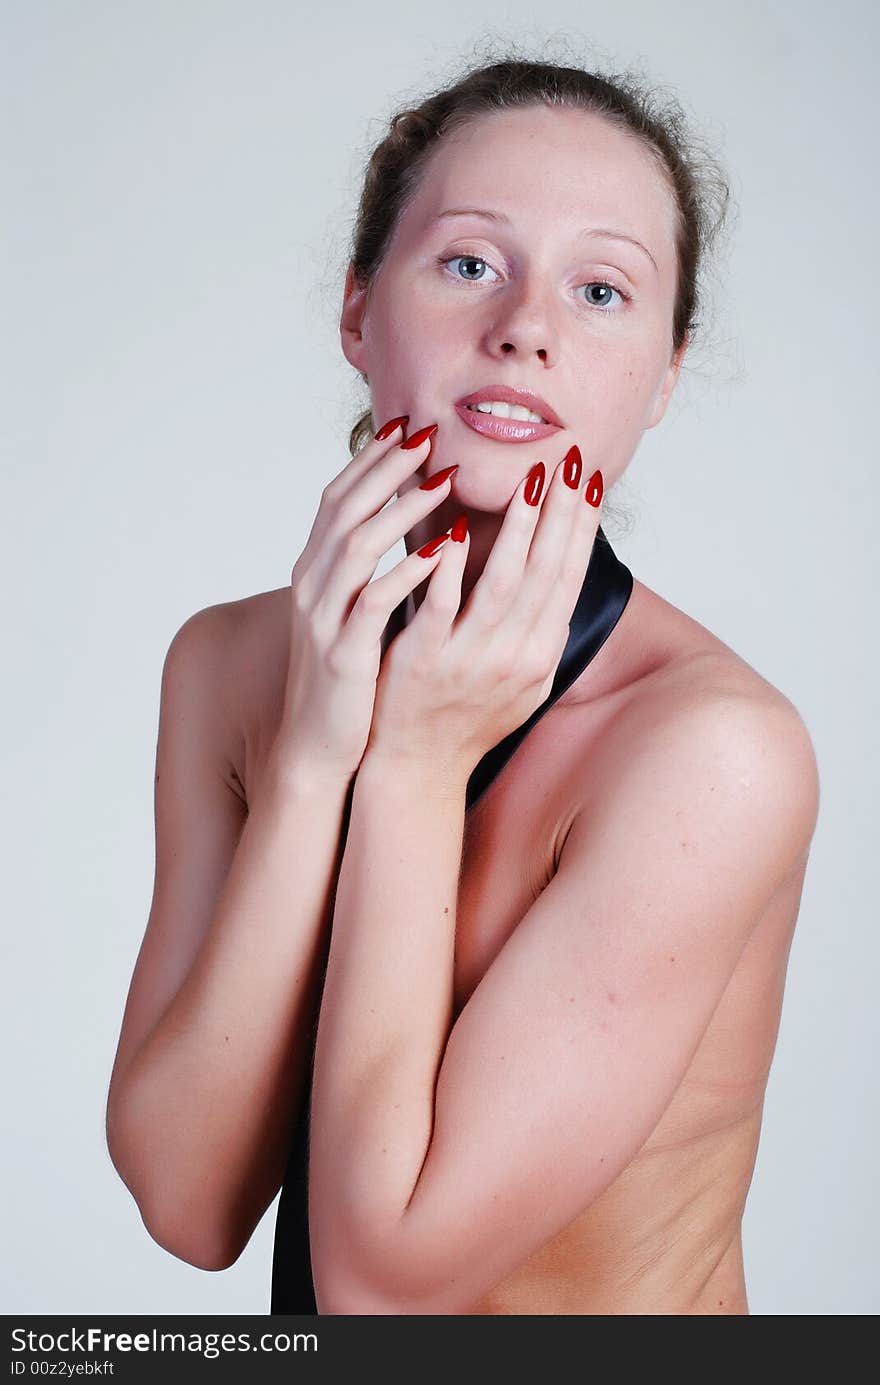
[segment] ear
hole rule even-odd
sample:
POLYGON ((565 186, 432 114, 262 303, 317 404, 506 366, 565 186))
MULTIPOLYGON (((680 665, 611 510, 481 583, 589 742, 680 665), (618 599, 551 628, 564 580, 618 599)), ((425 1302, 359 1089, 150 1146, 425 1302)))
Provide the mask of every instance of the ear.
POLYGON ((349 263, 345 281, 344 298, 340 322, 340 336, 343 353, 350 364, 366 376, 365 361, 365 348, 363 336, 363 319, 367 304, 367 289, 355 280, 353 265, 349 263))
POLYGON ((681 346, 673 355, 664 377, 662 385, 654 403, 650 418, 646 425, 646 430, 655 426, 661 421, 665 414, 669 399, 676 384, 683 360, 689 346, 689 334, 686 332, 681 346))

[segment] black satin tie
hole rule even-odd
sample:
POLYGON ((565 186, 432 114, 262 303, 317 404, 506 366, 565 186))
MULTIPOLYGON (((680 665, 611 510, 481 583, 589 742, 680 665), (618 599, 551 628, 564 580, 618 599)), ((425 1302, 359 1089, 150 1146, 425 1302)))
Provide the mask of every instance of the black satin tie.
MULTIPOLYGON (((549 694, 527 720, 484 755, 469 777, 466 794, 466 810, 470 810, 503 768, 527 734, 589 664, 614 629, 627 604, 634 584, 630 570, 616 557, 600 526, 594 541, 590 562, 570 623, 570 633, 549 694)), ((317 1309, 311 1270, 307 1196, 308 1118, 312 1076, 310 1063, 300 1114, 295 1127, 276 1218, 270 1313, 316 1315, 317 1309)), ((352 795, 349 791, 339 849, 341 859, 350 814, 352 795)), ((401 603, 391 620, 399 622, 404 614, 405 603, 401 603)), ((312 1033, 312 1059, 317 1029, 317 1018, 312 1033)))

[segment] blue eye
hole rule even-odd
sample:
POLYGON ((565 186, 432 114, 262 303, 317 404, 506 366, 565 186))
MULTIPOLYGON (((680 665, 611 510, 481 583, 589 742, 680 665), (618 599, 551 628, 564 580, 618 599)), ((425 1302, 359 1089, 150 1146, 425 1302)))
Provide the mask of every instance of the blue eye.
MULTIPOLYGON (((471 265, 481 265, 489 269, 489 267, 486 261, 476 256, 465 254, 452 257, 440 261, 441 264, 447 265, 457 261, 471 265)), ((470 278, 462 281, 466 282, 483 282, 483 279, 476 279, 470 278)))
MULTIPOLYGON (((588 290, 595 288, 604 289, 616 294, 624 301, 629 301, 629 296, 606 281, 594 281, 584 286, 588 290)), ((602 311, 610 311, 604 305, 596 303, 589 304, 595 307, 602 311)))
MULTIPOLYGON (((466 252, 459 255, 438 259, 438 264, 444 268, 455 263, 473 267, 480 266, 486 269, 491 269, 487 261, 476 255, 466 252)), ((609 282, 601 280, 590 282, 582 286, 588 290, 599 288, 617 294, 622 301, 629 302, 632 296, 609 282)), ((489 282, 481 274, 478 278, 473 272, 463 275, 450 271, 459 283, 478 283, 489 282)), ((587 305, 603 313, 613 313, 612 309, 602 303, 588 301, 587 305)))

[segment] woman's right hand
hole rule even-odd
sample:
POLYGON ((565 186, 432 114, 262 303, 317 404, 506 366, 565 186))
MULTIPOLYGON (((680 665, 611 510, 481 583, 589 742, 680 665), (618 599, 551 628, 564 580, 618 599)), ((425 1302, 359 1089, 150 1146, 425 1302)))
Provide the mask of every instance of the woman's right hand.
POLYGON ((370 581, 382 556, 449 495, 455 466, 443 470, 443 482, 430 488, 414 487, 388 505, 401 483, 427 461, 436 424, 421 429, 404 442, 406 415, 385 425, 326 486, 306 545, 291 573, 290 652, 282 716, 273 747, 273 761, 280 770, 305 763, 331 773, 349 776, 356 772, 368 742, 382 652, 382 636, 393 610, 437 565, 443 544, 427 559, 416 550, 375 581, 370 581))

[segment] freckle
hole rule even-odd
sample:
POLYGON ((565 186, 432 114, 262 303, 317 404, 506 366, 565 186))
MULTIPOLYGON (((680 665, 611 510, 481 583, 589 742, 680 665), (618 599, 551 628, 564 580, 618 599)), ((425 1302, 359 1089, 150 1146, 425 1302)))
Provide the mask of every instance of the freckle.
POLYGON ((572 995, 569 999, 569 1003, 574 1003, 575 997, 573 996, 572 995))
POLYGON ((445 905, 444 910, 444 914, 448 914, 449 912, 449 907, 445 905))
POLYGON ((604 1163, 604 1157, 600 1157, 600 1163, 604 1163))
POLYGON ((670 959, 671 963, 675 961, 675 956, 671 956, 670 959))
POLYGON ((719 1305, 717 1306, 723 1306, 723 1300, 719 1300, 719 1305))
POLYGON ((229 1037, 227 1033, 225 1036, 225 1039, 227 1042, 229 1037))

